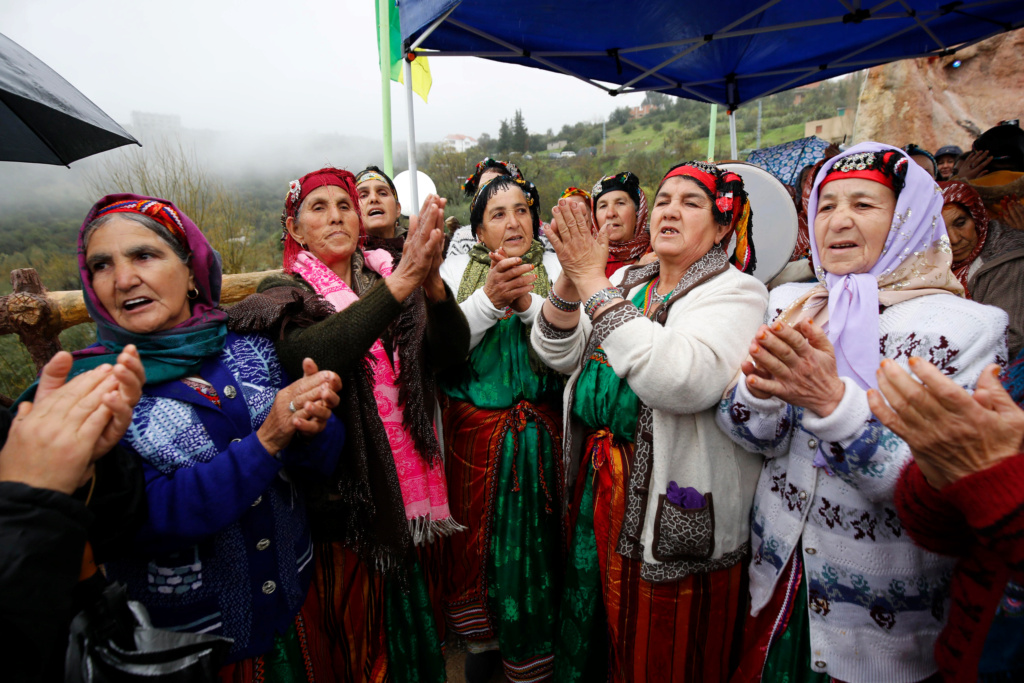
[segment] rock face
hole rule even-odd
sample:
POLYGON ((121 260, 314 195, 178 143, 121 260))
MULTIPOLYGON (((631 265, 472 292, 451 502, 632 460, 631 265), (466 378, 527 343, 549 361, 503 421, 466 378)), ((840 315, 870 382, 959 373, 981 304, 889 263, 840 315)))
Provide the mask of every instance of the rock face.
POLYGON ((943 145, 955 144, 966 150, 980 133, 1005 119, 1024 118, 1024 29, 994 37, 949 56, 900 61, 870 69, 861 92, 854 133, 854 142, 872 140, 900 147, 912 142, 932 151, 943 145), (952 66, 957 59, 962 64, 958 69, 952 66))

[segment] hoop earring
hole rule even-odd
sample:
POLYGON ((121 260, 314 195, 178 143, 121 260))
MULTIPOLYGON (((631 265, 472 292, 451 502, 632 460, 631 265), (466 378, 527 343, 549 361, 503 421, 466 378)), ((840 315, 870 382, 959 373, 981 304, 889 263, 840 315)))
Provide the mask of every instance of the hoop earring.
POLYGON ((197 299, 200 293, 197 288, 193 288, 193 289, 188 291, 187 294, 188 299, 193 300, 197 299))

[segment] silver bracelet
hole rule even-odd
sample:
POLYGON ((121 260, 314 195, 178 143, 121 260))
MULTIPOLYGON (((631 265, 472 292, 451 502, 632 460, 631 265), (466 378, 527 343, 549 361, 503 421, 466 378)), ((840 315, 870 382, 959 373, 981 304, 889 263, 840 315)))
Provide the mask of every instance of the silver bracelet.
POLYGON ((622 298, 622 293, 617 287, 611 287, 600 290, 590 297, 583 306, 585 312, 592 321, 594 314, 598 309, 616 298, 622 298))
POLYGON ((569 313, 577 311, 580 307, 581 301, 572 302, 559 297, 552 288, 548 294, 548 301, 558 310, 569 313))

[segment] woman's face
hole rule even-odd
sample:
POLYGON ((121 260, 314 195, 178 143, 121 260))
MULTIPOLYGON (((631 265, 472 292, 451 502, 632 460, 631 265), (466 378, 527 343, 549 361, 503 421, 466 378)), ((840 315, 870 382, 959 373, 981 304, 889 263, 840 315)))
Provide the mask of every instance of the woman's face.
POLYGON ((161 237, 149 229, 129 219, 115 217, 93 232, 86 249, 86 267, 94 290, 100 303, 116 324, 132 333, 145 334, 170 329, 187 320, 191 314, 187 293, 195 286, 191 270, 161 237))
POLYGON ((637 219, 636 213, 637 209, 633 200, 627 192, 620 190, 605 193, 598 199, 595 209, 595 216, 598 227, 606 230, 611 243, 619 243, 628 241, 633 238, 637 219))
POLYGON ((368 233, 391 238, 400 213, 400 205, 396 197, 387 183, 373 178, 360 183, 357 187, 360 210, 362 214, 363 223, 368 233))
POLYGON ((711 199, 693 180, 683 177, 672 177, 665 181, 656 196, 651 214, 651 242, 653 250, 663 263, 687 266, 695 262, 710 250, 715 243, 723 238, 729 227, 717 224, 712 213, 711 199))
POLYGON ((957 158, 955 155, 944 155, 937 158, 938 170, 939 177, 943 180, 947 180, 952 177, 954 170, 955 162, 957 158))
POLYGON ((911 159, 928 172, 933 178, 936 174, 936 169, 932 161, 928 156, 922 155, 911 155, 911 159))
POLYGON ((896 205, 896 197, 892 190, 879 183, 863 178, 847 178, 829 182, 820 190, 817 213, 814 219, 814 233, 821 265, 825 271, 837 275, 868 272, 879 259, 891 226, 896 205))
POLYGON ((946 226, 953 254, 953 262, 963 261, 968 258, 977 245, 979 237, 974 220, 968 211, 959 204, 951 203, 944 206, 942 216, 946 226))
POLYGON ((329 185, 317 188, 305 197, 295 218, 288 218, 285 225, 293 238, 329 267, 348 261, 358 245, 360 216, 355 204, 347 191, 338 186, 329 185))
POLYGON ((497 191, 488 201, 484 213, 483 221, 477 232, 478 239, 492 252, 503 248, 507 257, 519 257, 527 252, 532 242, 533 231, 531 214, 523 191, 518 187, 511 187, 497 191))

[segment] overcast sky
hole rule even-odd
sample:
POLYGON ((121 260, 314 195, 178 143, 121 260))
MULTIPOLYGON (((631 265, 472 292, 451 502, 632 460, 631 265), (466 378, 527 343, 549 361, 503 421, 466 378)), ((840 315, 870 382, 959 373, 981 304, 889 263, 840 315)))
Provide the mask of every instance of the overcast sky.
MULTIPOLYGON (((168 0, 0 0, 0 32, 35 54, 119 122, 129 122, 132 110, 179 115, 184 127, 241 133, 246 136, 331 133, 382 139, 380 83, 373 0, 168 0)), ((638 104, 643 95, 614 98, 573 78, 534 69, 500 64, 476 58, 432 58, 433 87, 427 104, 415 97, 417 142, 436 141, 451 133, 497 135, 500 120, 522 109, 528 128, 539 133, 581 120, 603 118, 617 106, 638 104)), ((392 85, 393 129, 396 142, 406 138, 405 91, 398 83, 392 85)))

